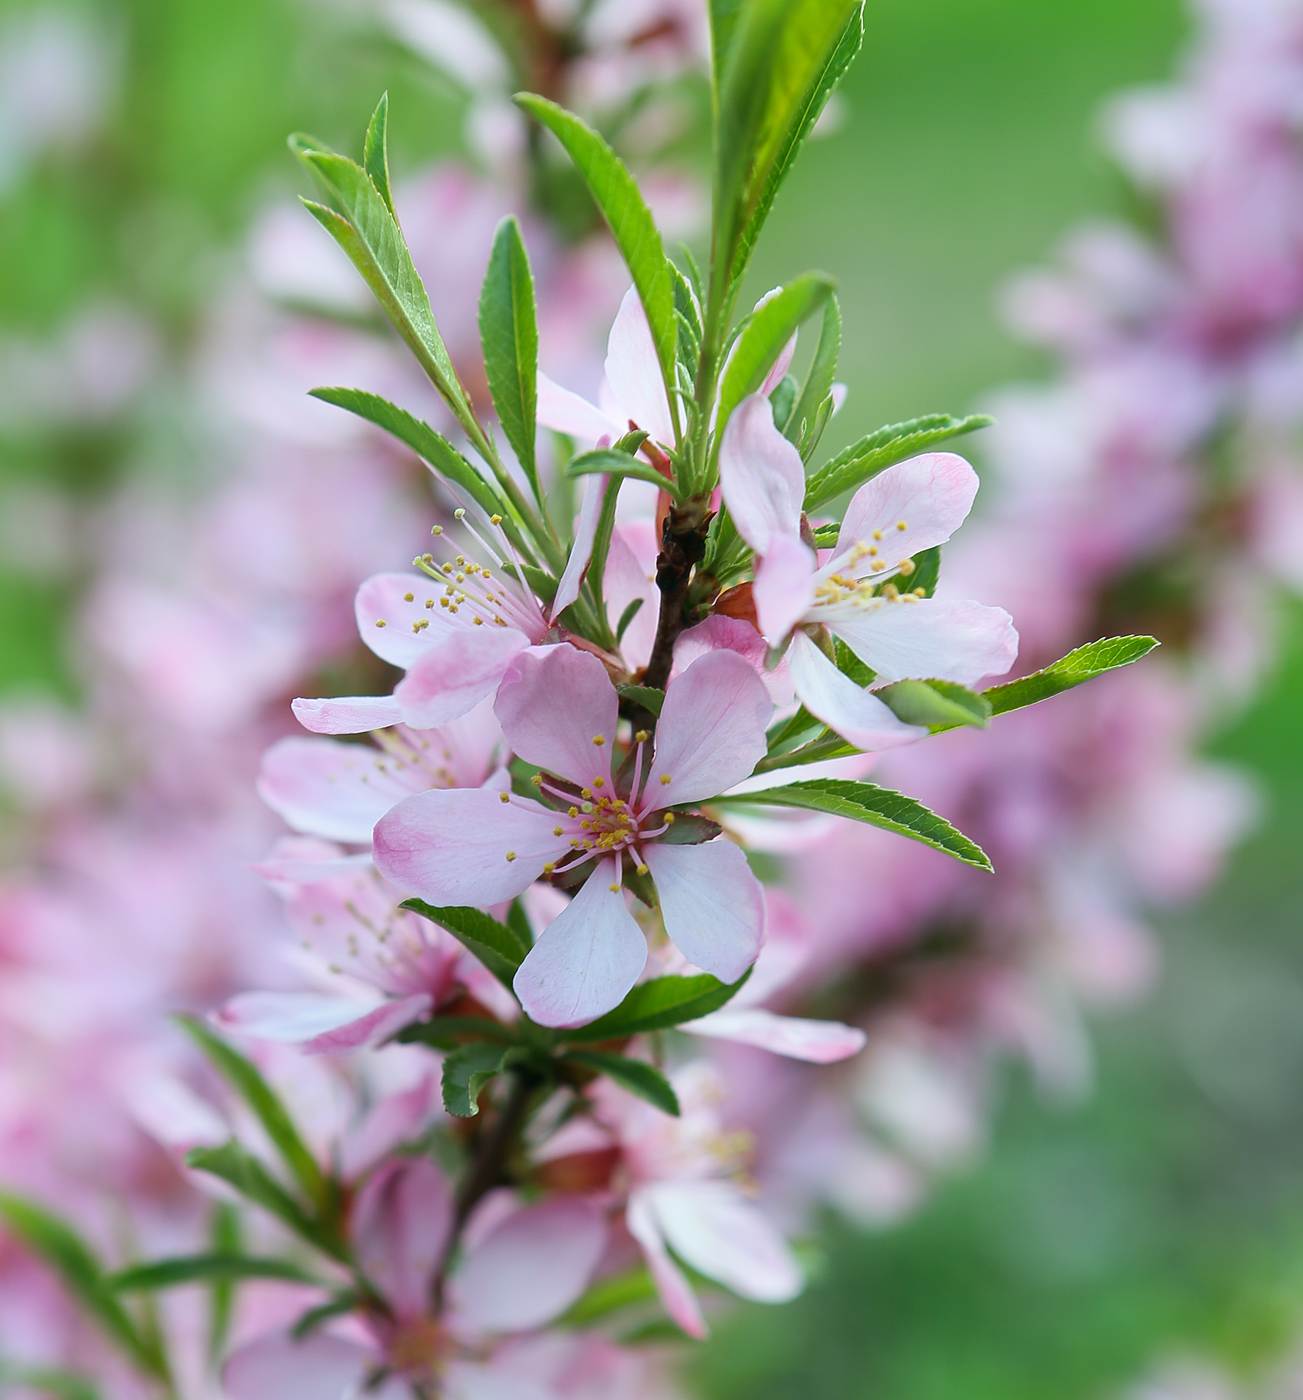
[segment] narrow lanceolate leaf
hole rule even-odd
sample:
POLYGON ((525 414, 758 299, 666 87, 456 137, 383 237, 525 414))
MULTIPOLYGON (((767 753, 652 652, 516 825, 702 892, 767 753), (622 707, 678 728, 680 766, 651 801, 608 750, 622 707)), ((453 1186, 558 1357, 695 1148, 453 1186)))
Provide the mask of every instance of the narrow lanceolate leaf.
POLYGON ((517 220, 509 216, 499 223, 481 293, 479 308, 479 326, 487 379, 502 429, 530 483, 537 501, 543 502, 535 458, 538 339, 534 285, 528 257, 517 220))
POLYGON ((1155 638, 1147 636, 1126 636, 1103 639, 1081 646, 1046 668, 1014 681, 990 688, 983 693, 991 708, 992 714, 997 715, 1021 708, 1058 694, 1091 679, 1139 660, 1160 644, 1155 638))
POLYGON ((643 1061, 611 1053, 595 1051, 575 1051, 565 1055, 565 1060, 608 1077, 621 1087, 635 1094, 667 1114, 679 1117, 680 1106, 673 1087, 663 1074, 653 1066, 643 1061))
POLYGON ((92 1248, 70 1224, 31 1200, 6 1192, 0 1192, 0 1226, 51 1267, 59 1276, 68 1293, 133 1362, 155 1377, 166 1374, 166 1366, 156 1347, 143 1338, 130 1316, 106 1287, 100 1263, 92 1248))
POLYGON ((989 426, 994 420, 985 415, 971 415, 962 419, 946 414, 935 414, 883 427, 845 448, 814 474, 807 483, 805 509, 809 511, 860 485, 891 465, 927 450, 942 441, 989 426))
POLYGON ((554 103, 532 94, 518 94, 514 100, 557 137, 582 175, 623 256, 647 316, 674 421, 680 419, 674 394, 677 327, 675 314, 673 269, 651 214, 633 178, 607 143, 581 120, 554 103))
POLYGON ((364 167, 389 211, 397 218, 391 193, 387 154, 387 133, 388 95, 386 91, 382 96, 368 126, 364 148, 364 167))
POLYGON ((807 461, 806 441, 813 437, 821 406, 831 396, 841 344, 841 317, 837 298, 833 294, 824 306, 819 342, 804 384, 786 419, 776 425, 801 451, 807 461))
POLYGON ((774 197, 800 149, 859 46, 862 32, 861 0, 754 0, 739 13, 727 17, 727 50, 718 74, 715 204, 716 224, 712 276, 731 286, 740 279, 774 197))
POLYGON ((749 976, 749 972, 732 985, 707 974, 692 976, 664 976, 636 986, 615 1010, 584 1026, 558 1033, 558 1037, 567 1041, 597 1042, 621 1039, 637 1034, 665 1029, 696 1019, 720 1008, 734 996, 749 976))
POLYGON ((346 158, 324 148, 309 137, 295 135, 289 143, 309 171, 329 205, 325 206, 303 201, 311 213, 330 232, 356 266, 381 305, 477 448, 488 444, 455 371, 431 311, 429 299, 392 212, 367 171, 346 158))
POLYGON ((516 972, 530 949, 528 944, 517 930, 499 922, 480 910, 470 907, 435 907, 413 897, 400 906, 429 919, 456 937, 487 969, 510 989, 516 972))
POLYGON ((291 1172, 313 1201, 320 1202, 325 1198, 326 1182, 317 1161, 300 1136, 284 1104, 253 1064, 196 1018, 182 1015, 177 1021, 196 1043, 214 1067, 254 1113, 291 1172))
POLYGON ((870 783, 835 779, 815 779, 797 782, 781 787, 716 799, 712 803, 777 805, 823 812, 867 823, 923 843, 966 863, 987 871, 992 869, 989 859, 980 848, 941 817, 911 797, 870 783))
POLYGON ((594 474, 613 474, 647 482, 669 493, 677 499, 681 497, 676 483, 665 477, 649 462, 613 448, 603 449, 599 448, 575 457, 566 466, 566 474, 571 477, 594 474))
POLYGON ((298 1234, 326 1252, 339 1256, 341 1252, 339 1244, 267 1170, 257 1159, 233 1139, 219 1146, 195 1148, 185 1158, 187 1166, 213 1175, 224 1181, 248 1200, 274 1215, 298 1234))
POLYGON ((320 1279, 290 1261, 237 1254, 213 1253, 164 1259, 131 1268, 106 1276, 105 1285, 111 1292, 120 1293, 155 1291, 196 1282, 228 1281, 255 1278, 268 1278, 320 1284, 320 1279))
POLYGON ((658 688, 632 684, 619 684, 616 688, 621 697, 648 710, 658 717, 665 700, 665 692, 658 688))
POLYGON ((991 703, 984 697, 956 683, 940 680, 906 680, 886 686, 874 692, 904 722, 937 730, 964 726, 987 727, 992 711, 991 703))
POLYGON ((744 397, 757 391, 785 345, 801 324, 828 302, 835 285, 834 280, 823 273, 811 272, 801 276, 785 287, 756 311, 739 336, 729 360, 720 386, 716 433, 716 453, 731 413, 744 397))
POLYGON ((457 1048, 445 1057, 442 1072, 442 1091, 444 1106, 449 1113, 462 1118, 476 1116, 479 1112, 479 1096, 483 1089, 504 1067, 504 1061, 508 1053, 499 1045, 480 1042, 457 1048))

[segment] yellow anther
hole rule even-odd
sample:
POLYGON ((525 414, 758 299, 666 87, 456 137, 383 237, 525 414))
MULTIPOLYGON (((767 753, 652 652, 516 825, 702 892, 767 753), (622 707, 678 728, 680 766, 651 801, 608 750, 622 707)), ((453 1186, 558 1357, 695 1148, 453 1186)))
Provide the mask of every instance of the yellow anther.
POLYGON ((670 775, 666 774, 661 774, 660 781, 661 785, 669 785, 672 780, 670 775))
POLYGON ((414 596, 411 592, 407 592, 404 596, 404 600, 408 602, 414 601, 414 596))
POLYGON ((501 802, 505 804, 509 802, 510 798, 509 794, 506 792, 501 792, 499 795, 501 802))
POLYGON ((426 609, 432 609, 434 605, 435 600, 432 598, 426 598, 424 605, 426 609))
POLYGON ((914 562, 911 558, 906 558, 901 560, 898 567, 901 574, 906 577, 910 576, 915 572, 916 566, 914 562))
POLYGON ((895 528, 899 531, 904 532, 907 528, 907 522, 903 520, 897 520, 895 528))
POLYGON ((441 567, 441 572, 446 575, 450 575, 454 572, 454 568, 453 564, 449 562, 445 562, 441 567))
POLYGON ((913 590, 911 596, 918 599, 923 599, 927 596, 924 588, 920 586, 913 590))
POLYGON ((645 864, 639 864, 636 868, 636 873, 640 876, 646 876, 649 872, 649 867, 645 864))
POLYGON ((586 830, 590 830, 594 824, 589 820, 583 820, 581 823, 581 829, 586 830))
POLYGON ((454 518, 460 521, 460 520, 464 518, 466 513, 465 509, 459 507, 454 512, 454 518))
POLYGON ((473 622, 475 626, 483 626, 483 619, 477 616, 473 617, 473 622))
POLYGON ((666 812, 664 815, 664 822, 668 825, 673 825, 675 821, 675 814, 672 812, 666 812))
POLYGON ((553 873, 555 869, 555 862, 547 862, 543 869, 543 873, 545 876, 553 873))
POLYGON ((887 583, 882 590, 881 596, 891 601, 895 601, 899 596, 899 592, 893 583, 887 583))
POLYGON ((490 521, 492 525, 497 526, 501 524, 502 518, 499 514, 494 514, 490 516, 490 521))
POLYGON ((879 529, 875 529, 872 533, 872 538, 876 541, 880 541, 883 537, 883 532, 879 529))
POLYGON ((563 835, 563 830, 562 826, 558 825, 553 828, 553 834, 559 837, 563 835))
POLYGON ((541 788, 543 781, 542 773, 537 773, 531 776, 531 783, 537 788, 541 788))
POLYGON ((644 743, 650 739, 650 732, 644 729, 637 731, 634 735, 635 742, 644 743))
POLYGON ((581 793, 582 797, 587 800, 591 800, 593 798, 594 794, 591 788, 584 788, 581 793))
POLYGON ((375 624, 377 627, 382 628, 386 626, 386 622, 382 619, 378 619, 375 624))
POLYGON ((443 527, 437 524, 432 527, 431 534, 437 537, 443 534, 443 527))
POLYGON ((579 817, 579 810, 577 806, 571 806, 568 811, 569 817, 574 818, 579 817))
POLYGON ((582 843, 579 838, 571 838, 570 842, 570 846, 577 849, 581 847, 582 843))
POLYGON ((604 745, 605 741, 605 737, 599 734, 593 737, 592 742, 595 746, 600 747, 604 745))
POLYGON ((608 888, 612 892, 618 892, 621 886, 617 883, 611 883, 608 888))
POLYGON ((604 787, 604 779, 598 777, 593 780, 593 787, 597 789, 604 787))
POLYGON ((880 572, 886 569, 886 564, 880 560, 875 560, 871 567, 873 572, 880 572))
POLYGON ((877 556, 879 552, 876 546, 869 546, 866 552, 869 557, 877 556))
POLYGON ((458 606, 454 604, 449 607, 450 614, 455 614, 459 611, 458 606))
POLYGON ((507 851, 504 856, 508 862, 513 862, 516 858, 516 853, 513 851, 507 851))

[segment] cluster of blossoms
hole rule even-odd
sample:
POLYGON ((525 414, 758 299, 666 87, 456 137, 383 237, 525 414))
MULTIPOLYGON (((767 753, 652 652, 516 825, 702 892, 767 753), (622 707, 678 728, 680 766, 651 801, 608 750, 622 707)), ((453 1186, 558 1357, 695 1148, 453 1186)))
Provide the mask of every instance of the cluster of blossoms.
MULTIPOLYGON (((819 1196, 874 1219, 915 1199, 918 1173, 970 1146, 985 1043, 1017 1044, 1059 1081, 1080 1072, 1065 985, 1116 996, 1148 968, 1127 889, 1184 895, 1204 878, 1238 823, 1237 789, 1187 758, 1199 714, 1188 666, 1139 669, 987 730, 988 721, 1143 654, 1143 639, 1060 652, 1138 609, 1117 583, 1206 544, 1211 484, 1196 468, 1220 423, 1273 423, 1245 385, 1283 384, 1297 309, 1283 294, 1235 337, 1215 335, 1209 288, 1179 254, 1147 249, 1163 299, 1092 257, 1018 295, 1025 322, 1056 327, 1074 386, 1002 404, 993 511, 939 555, 972 506, 978 480, 962 457, 927 449, 982 422, 938 417, 879 431, 811 470, 821 434, 844 391, 834 382, 840 319, 827 278, 796 278, 730 327, 739 278, 777 182, 859 41, 857 6, 756 4, 718 44, 718 96, 755 143, 719 151, 709 280, 667 261, 652 221, 683 214, 684 185, 663 181, 643 199, 591 131, 549 103, 506 104, 510 68, 462 10, 390 5, 395 31, 479 87, 471 125, 497 183, 446 170, 390 192, 381 107, 360 168, 306 140, 296 145, 323 192, 316 216, 350 253, 426 374, 357 328, 353 288, 278 216, 260 230, 254 256, 263 286, 341 320, 287 316, 229 297, 206 366, 228 420, 259 447, 195 519, 137 492, 113 513, 114 550, 85 615, 133 788, 106 822, 75 773, 48 780, 42 875, 5 891, 6 1182, 81 1222, 107 1256, 125 1251, 95 1217, 104 1192, 133 1204, 131 1258, 163 1259, 110 1279, 64 1270, 92 1321, 56 1301, 41 1267, 59 1222, 8 1196, 4 1218, 30 1251, 5 1260, 3 1315, 32 1347, 129 1394, 138 1383, 249 1400, 297 1395, 644 1396, 672 1393, 655 1352, 619 1344, 661 1308, 689 1335, 704 1335, 703 1289, 780 1302, 802 1286, 785 1232, 819 1196), (501 223, 534 159, 561 168, 537 128, 550 128, 587 179, 628 267, 597 238, 566 246, 539 216, 501 223), (287 405, 290 388, 361 378, 383 392, 320 391, 405 444, 395 453, 367 425, 343 439, 334 408, 287 405), (772 93, 796 28, 815 37, 789 87, 806 105, 745 117, 746 100, 772 93), (208 1011, 249 1056, 191 1022, 216 1078, 162 1024, 174 1008, 208 1011), (247 782, 293 691, 303 734, 280 736, 261 760, 260 795, 295 833, 277 841, 247 782), (1081 442, 1059 494, 1034 486, 1018 461, 1081 442), (997 860, 913 799, 862 780, 868 768, 961 820, 997 860), (823 316, 805 380, 789 375, 799 324, 823 316), (615 313, 601 383, 588 358, 588 327, 615 313), (296 942, 283 950, 278 909, 242 870, 251 861, 281 899, 296 942), (348 652, 341 620, 358 577, 354 611, 369 657, 348 652), (437 475, 435 505, 412 489, 410 450, 437 475), (133 1310, 130 1290, 160 1290, 164 1326, 133 1310), (1180 381, 1190 359, 1205 373, 1185 397, 1141 387, 1180 381), (817 987, 842 1020, 792 1015, 817 987), (364 694, 320 698, 328 668, 364 694), (1018 659, 1025 680, 979 691, 1018 659), (912 960, 956 928, 950 956, 912 960)), ((641 86, 709 57, 709 31, 696 7, 599 5, 534 36, 547 91, 599 118, 641 86)), ((1222 169, 1276 180, 1290 115, 1211 101, 1277 49, 1282 19, 1233 7, 1194 74, 1208 142, 1242 139, 1222 169)), ((1225 628, 1223 573, 1242 586, 1245 537, 1219 535, 1187 613, 1225 628)), ((1210 164, 1187 159, 1169 185, 1171 208, 1260 220, 1243 196, 1189 195, 1210 164)), ((1137 107, 1118 131, 1163 131, 1137 107)), ((1286 512, 1260 514, 1277 547, 1286 512)), ((1271 490, 1289 500, 1277 446, 1271 490)))

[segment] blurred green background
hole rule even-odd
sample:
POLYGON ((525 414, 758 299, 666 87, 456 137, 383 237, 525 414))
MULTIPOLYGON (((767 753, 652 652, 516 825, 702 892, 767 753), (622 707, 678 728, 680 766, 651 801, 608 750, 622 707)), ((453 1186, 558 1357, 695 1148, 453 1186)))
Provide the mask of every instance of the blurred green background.
MULTIPOLYGON (((1075 1109, 1048 1109, 1011 1073, 985 1164, 945 1186, 916 1220, 877 1236, 831 1231, 825 1274, 787 1310, 741 1309, 692 1360, 692 1377, 710 1400, 1013 1400, 1110 1395, 1159 1358, 1193 1349, 1249 1371, 1289 1343, 1303 1314, 1303 893, 1296 866, 1303 815, 1303 618, 1291 616, 1286 660, 1261 700, 1214 741, 1213 752, 1253 768, 1268 793, 1265 820, 1217 890, 1197 908, 1163 921, 1166 976, 1150 1005, 1098 1028, 1098 1092, 1075 1109)), ((848 81, 842 129, 813 146, 778 204, 755 276, 765 286, 810 265, 839 276, 847 330, 842 373, 853 393, 837 426, 840 437, 923 411, 964 409, 987 386, 1043 368, 999 331, 991 301, 1002 276, 1042 257, 1074 219, 1115 208, 1122 197, 1091 138, 1097 102, 1114 89, 1169 73, 1187 23, 1174 0, 870 0, 867 48, 848 81)), ((288 0, 106 0, 83 7, 121 52, 120 94, 106 134, 78 156, 47 158, 0 195, 0 320, 7 334, 48 334, 87 299, 113 294, 146 308, 181 348, 249 217, 275 188, 298 188, 282 143, 288 130, 306 127, 351 150, 380 89, 390 88, 396 173, 458 143, 458 98, 383 44, 339 43, 288 0)), ((0 687, 72 688, 59 625, 77 579, 49 581, 0 572, 0 687)), ((3 478, 55 478, 88 493, 105 489, 144 449, 138 431, 0 434, 3 478)), ((0 4, 2 21, 31 6, 0 4)))

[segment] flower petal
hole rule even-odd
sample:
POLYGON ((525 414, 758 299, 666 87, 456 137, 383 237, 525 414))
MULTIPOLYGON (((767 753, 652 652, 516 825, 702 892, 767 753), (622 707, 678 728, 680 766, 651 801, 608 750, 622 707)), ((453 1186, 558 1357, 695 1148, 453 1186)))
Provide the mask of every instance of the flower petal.
POLYGON ((500 685, 495 711, 511 749, 524 760, 581 786, 610 785, 610 765, 618 715, 618 696, 604 666, 594 655, 565 644, 546 648, 536 648, 518 658, 500 685))
POLYGON ((476 627, 467 626, 434 637, 393 692, 402 707, 404 721, 411 727, 425 729, 443 725, 464 715, 495 691, 502 677, 515 658, 530 645, 528 636, 514 628, 492 626, 476 627))
POLYGON ((690 962, 728 983, 736 981, 757 958, 763 939, 765 915, 764 893, 740 848, 727 840, 717 839, 698 845, 668 845, 657 842, 641 848, 655 883, 667 935, 690 962))
POLYGON ((841 736, 864 751, 876 752, 916 742, 928 736, 927 728, 907 724, 898 718, 884 702, 842 673, 824 654, 811 638, 800 632, 794 635, 788 654, 794 687, 805 708, 841 736))
POLYGON ((401 573, 382 573, 367 579, 359 588, 355 597, 355 615, 361 639, 377 655, 391 664, 406 669, 424 653, 432 640, 429 625, 440 621, 438 611, 424 606, 427 598, 437 599, 441 589, 424 575, 401 573))
POLYGON ((584 1291, 605 1249, 607 1229, 598 1206, 577 1196, 565 1196, 515 1211, 470 1249, 452 1284, 457 1329, 473 1333, 519 1331, 540 1327, 567 1309, 584 1291))
POLYGON ((537 420, 540 425, 582 440, 595 442, 606 434, 616 440, 627 431, 627 425, 616 421, 577 394, 557 384, 540 371, 537 377, 537 420))
POLYGON ((875 544, 874 530, 881 532, 877 542, 882 558, 894 567, 897 561, 947 541, 968 515, 979 485, 976 473, 965 459, 953 453, 924 454, 889 467, 865 484, 853 495, 842 522, 835 553, 839 554, 858 543, 875 544))
MULTIPOLYGON (((354 1393, 368 1365, 377 1359, 374 1353, 345 1340, 318 1333, 298 1342, 283 1334, 263 1337, 241 1347, 231 1355, 223 1371, 223 1390, 230 1400, 343 1400, 354 1393)), ((388 1399, 391 1386, 383 1392, 388 1399)))
POLYGON ((304 1050, 310 1054, 338 1054, 365 1047, 380 1045, 405 1027, 427 1015, 433 1006, 433 999, 429 993, 416 993, 408 996, 393 998, 345 1025, 320 1033, 305 1043, 304 1050))
POLYGON ((663 799, 665 806, 699 802, 718 795, 749 776, 766 750, 766 726, 773 710, 769 696, 750 663, 731 651, 716 651, 700 657, 668 686, 656 730, 654 761, 644 791, 644 807, 663 799))
POLYGON ((619 1005, 646 966, 647 948, 644 935, 628 910, 622 888, 611 889, 615 876, 614 860, 603 859, 569 905, 548 925, 518 969, 512 986, 530 1018, 547 1027, 569 1027, 585 1024, 619 1005))
POLYGON ((412 765, 401 765, 375 747, 320 738, 287 737, 278 741, 263 755, 257 787, 260 798, 296 830, 332 840, 361 844, 370 842, 373 824, 402 798, 431 785, 412 765))
POLYGON ((727 422, 719 456, 720 482, 724 501, 741 537, 760 554, 768 553, 774 536, 781 534, 798 537, 805 490, 804 468, 798 449, 775 428, 770 401, 758 393, 741 400, 727 422))
POLYGON ((430 1282, 444 1252, 453 1225, 454 1207, 452 1190, 443 1174, 425 1157, 399 1157, 380 1167, 364 1185, 352 1207, 350 1231, 362 1270, 372 1280, 400 1316, 420 1316, 428 1306, 430 1282))
POLYGON ((883 684, 909 678, 947 680, 971 686, 984 677, 1005 674, 1016 659, 1018 640, 1010 615, 1002 609, 969 602, 932 599, 876 600, 877 606, 861 607, 828 625, 877 675, 876 683, 883 684))
POLYGON ((734 1010, 726 1007, 695 1021, 683 1024, 678 1028, 685 1032, 752 1046, 790 1058, 820 1064, 834 1063, 857 1053, 866 1043, 865 1032, 838 1022, 784 1016, 759 1008, 734 1010))
POLYGON ((405 893, 414 894, 436 906, 489 905, 514 898, 540 876, 546 863, 567 847, 552 834, 554 817, 541 806, 516 797, 503 804, 498 793, 477 789, 431 790, 405 799, 384 816, 374 829, 374 858, 378 870, 405 893))
MULTIPOLYGON (((636 289, 631 286, 624 296, 610 331, 605 366, 606 379, 614 399, 626 417, 660 443, 672 448, 675 441, 674 429, 659 363, 649 325, 636 289)), ((628 423, 620 423, 616 436, 628 431, 628 423)))
POLYGON ((310 732, 321 735, 354 734, 390 727, 403 721, 403 712, 400 703, 393 695, 322 698, 297 698, 292 701, 292 710, 299 723, 310 732))
POLYGON ((735 652, 744 658, 760 678, 774 705, 785 706, 792 702, 793 694, 786 654, 772 671, 765 668, 769 649, 764 639, 750 622, 720 614, 712 614, 702 622, 680 634, 674 650, 675 666, 683 672, 699 657, 713 651, 726 650, 735 652))
POLYGON ((756 564, 753 593, 757 617, 761 630, 770 643, 777 646, 787 634, 806 614, 813 600, 813 581, 816 565, 815 557, 806 544, 798 538, 776 533, 771 539, 769 549, 756 564))
POLYGON ((214 1020, 224 1030, 256 1038, 294 1044, 300 1044, 324 1033, 352 1023, 376 1008, 355 998, 308 992, 284 992, 250 991, 231 997, 215 1014, 214 1020))
POLYGON ((584 495, 576 525, 574 540, 568 559, 549 610, 549 617, 556 618, 576 600, 591 557, 605 493, 609 478, 606 474, 587 477, 584 495))
POLYGON ((630 1193, 626 1213, 626 1226, 642 1250, 661 1302, 672 1319, 689 1335, 702 1341, 710 1334, 696 1296, 683 1272, 671 1258, 666 1248, 654 1213, 643 1192, 636 1190, 630 1193))
POLYGON ((646 1189, 649 1202, 664 1235, 675 1252, 692 1267, 744 1297, 765 1302, 783 1302, 797 1295, 803 1287, 804 1279, 786 1241, 770 1221, 729 1182, 709 1181, 662 1182, 646 1189))

